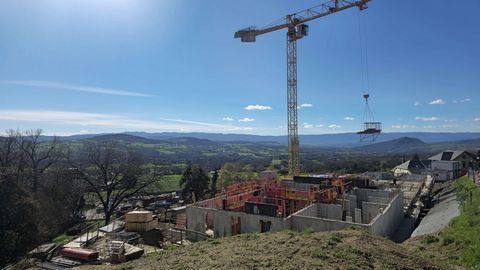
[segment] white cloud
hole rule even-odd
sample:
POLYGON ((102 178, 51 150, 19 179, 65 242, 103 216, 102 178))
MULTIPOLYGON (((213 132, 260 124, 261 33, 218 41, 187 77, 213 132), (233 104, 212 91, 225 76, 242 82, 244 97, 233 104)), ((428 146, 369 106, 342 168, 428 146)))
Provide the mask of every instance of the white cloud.
POLYGON ((222 120, 225 121, 234 121, 234 119, 230 117, 223 117, 222 120))
POLYGON ((328 126, 328 127, 332 129, 337 129, 342 127, 340 125, 332 124, 328 126))
POLYGON ((320 128, 324 127, 324 125, 322 124, 318 124, 320 125, 315 125, 315 127, 320 128))
POLYGON ((298 107, 303 108, 313 107, 313 105, 309 103, 306 103, 302 104, 298 107))
POLYGON ((464 98, 466 99, 458 100, 454 100, 451 102, 456 103, 462 103, 469 102, 472 100, 469 98, 464 98))
POLYGON ((249 105, 244 108, 246 110, 270 110, 273 108, 270 106, 260 105, 256 104, 258 105, 249 105))
POLYGON ((437 117, 421 117, 417 116, 416 118, 415 116, 415 120, 420 121, 436 121, 440 119, 437 117))
POLYGON ((423 126, 423 128, 428 129, 433 129, 434 127, 435 126, 428 125, 427 126, 423 126))
POLYGON ((252 118, 245 117, 245 118, 240 119, 237 121, 242 122, 252 122, 256 120, 252 118))
POLYGON ((428 103, 431 105, 442 105, 446 103, 446 101, 442 99, 438 99, 434 100, 428 103))
POLYGON ((312 124, 304 123, 303 126, 303 128, 308 129, 310 129, 314 127, 312 124))
POLYGON ((229 131, 242 130, 245 128, 228 125, 224 125, 180 119, 175 119, 161 118, 155 121, 136 119, 121 115, 91 113, 64 111, 32 110, 0 110, 0 120, 14 121, 33 122, 36 126, 39 123, 66 125, 75 125, 97 127, 101 127, 113 129, 119 129, 161 131, 229 131))
POLYGON ((356 119, 353 117, 347 116, 343 118, 345 119, 343 120, 349 121, 353 121, 356 119))
POLYGON ((441 126, 443 127, 441 128, 452 128, 457 127, 455 125, 445 124, 441 126))
POLYGON ((414 129, 417 127, 414 125, 409 125, 403 124, 405 125, 392 125, 392 128, 397 129, 414 129))
POLYGON ((473 120, 476 122, 480 122, 480 117, 478 117, 473 120))
POLYGON ((33 87, 54 89, 70 91, 88 92, 93 93, 113 95, 124 96, 140 96, 138 97, 152 96, 147 94, 136 92, 127 91, 109 88, 106 88, 93 86, 73 85, 56 82, 45 81, 33 80, 28 80, 24 81, 0 81, 0 84, 4 84, 25 86, 29 86, 33 87))
POLYGON ((78 132, 83 133, 89 133, 89 131, 87 130, 81 130, 78 132))
POLYGON ((415 101, 414 104, 414 106, 422 106, 423 104, 417 101, 415 101))

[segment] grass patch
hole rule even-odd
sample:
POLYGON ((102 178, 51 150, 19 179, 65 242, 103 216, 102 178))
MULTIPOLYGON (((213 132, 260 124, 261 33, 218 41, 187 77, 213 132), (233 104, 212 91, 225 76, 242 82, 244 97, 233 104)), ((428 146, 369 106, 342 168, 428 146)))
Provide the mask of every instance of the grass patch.
POLYGON ((329 258, 328 254, 323 250, 321 249, 314 249, 311 254, 312 257, 315 258, 323 259, 324 260, 329 258))
POLYGON ((65 233, 54 238, 52 241, 57 244, 61 246, 62 246, 72 241, 75 237, 76 236, 70 236, 65 233))
POLYGON ((303 231, 303 235, 305 236, 309 236, 313 234, 314 232, 314 230, 313 229, 309 227, 310 228, 308 228, 303 231))
MULTIPOLYGON (((480 188, 475 185, 468 177, 463 177, 454 184, 457 191, 457 197, 461 205, 461 214, 457 217, 451 220, 449 227, 442 231, 440 235, 444 246, 453 246, 452 248, 463 251, 459 257, 453 256, 449 259, 451 263, 459 263, 465 266, 477 269, 480 264, 480 188)), ((425 240, 426 241, 432 241, 434 238, 425 240)))

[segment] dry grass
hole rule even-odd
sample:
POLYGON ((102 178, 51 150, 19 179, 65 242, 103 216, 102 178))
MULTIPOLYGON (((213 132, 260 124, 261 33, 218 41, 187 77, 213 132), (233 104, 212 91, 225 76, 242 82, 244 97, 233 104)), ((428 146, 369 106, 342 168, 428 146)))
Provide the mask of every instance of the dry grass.
POLYGON ((219 269, 444 269, 428 260, 408 251, 402 246, 364 231, 351 230, 334 232, 321 232, 315 233, 308 231, 301 233, 288 231, 277 233, 255 234, 244 234, 236 236, 195 243, 189 246, 172 248, 135 261, 113 266, 95 266, 83 267, 83 269, 219 269))

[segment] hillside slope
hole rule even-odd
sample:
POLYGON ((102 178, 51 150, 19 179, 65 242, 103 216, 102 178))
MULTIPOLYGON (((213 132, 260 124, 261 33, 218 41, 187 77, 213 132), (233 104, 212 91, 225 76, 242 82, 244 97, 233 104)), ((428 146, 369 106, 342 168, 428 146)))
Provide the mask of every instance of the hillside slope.
POLYGON ((372 235, 364 231, 349 230, 335 232, 301 233, 288 231, 277 233, 255 234, 245 234, 195 243, 189 246, 178 247, 159 252, 138 260, 118 265, 90 266, 85 266, 80 269, 444 269, 427 260, 418 256, 401 246, 383 238, 372 235))
POLYGON ((393 153, 414 152, 416 151, 421 152, 428 151, 430 146, 426 143, 416 138, 406 137, 401 138, 383 142, 376 143, 360 147, 354 148, 357 151, 375 153, 393 153))

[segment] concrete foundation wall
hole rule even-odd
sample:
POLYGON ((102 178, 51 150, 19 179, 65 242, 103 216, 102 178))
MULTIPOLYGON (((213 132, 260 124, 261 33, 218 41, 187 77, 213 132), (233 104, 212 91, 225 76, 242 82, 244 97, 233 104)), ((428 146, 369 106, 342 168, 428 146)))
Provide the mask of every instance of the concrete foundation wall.
POLYGON ((383 213, 377 216, 372 222, 369 231, 374 234, 391 238, 396 229, 400 224, 403 217, 404 199, 403 193, 401 191, 391 202, 386 209, 384 209, 383 213))
POLYGON ((387 208, 388 204, 381 204, 369 202, 362 202, 362 223, 367 224, 369 224, 378 214, 383 212, 383 210, 387 208))
MULTIPOLYGON (((403 192, 398 193, 388 204, 378 203, 377 198, 389 198, 393 195, 390 191, 357 189, 356 195, 345 197, 349 199, 341 201, 346 205, 348 221, 342 221, 342 205, 317 203, 309 206, 293 214, 287 218, 283 218, 220 210, 195 206, 187 206, 186 210, 187 220, 186 226, 188 230, 201 232, 205 232, 206 224, 207 214, 213 216, 213 229, 215 237, 227 236, 232 235, 232 228, 237 228, 237 233, 253 233, 261 231, 261 222, 270 222, 270 231, 274 232, 288 229, 300 231, 310 228, 316 231, 322 231, 339 230, 351 225, 360 226, 375 234, 390 237, 398 226, 403 216, 403 192)), ((202 240, 191 238, 195 235, 187 233, 187 238, 195 240, 202 240)))
POLYGON ((302 209, 296 213, 302 213, 300 214, 304 216, 317 217, 318 215, 318 204, 312 204, 306 207, 307 208, 302 209))
POLYGON ((355 189, 354 192, 357 197, 357 208, 361 207, 362 202, 366 201, 367 202, 376 202, 387 203, 389 202, 391 197, 390 193, 391 192, 387 190, 365 189, 355 189), (381 199, 379 198, 384 198, 386 199, 381 199))
POLYGON ((232 234, 232 225, 231 221, 233 216, 234 219, 238 217, 240 218, 241 229, 240 233, 256 233, 261 232, 261 221, 266 222, 271 222, 270 232, 274 232, 284 230, 290 228, 290 221, 283 218, 266 216, 261 215, 249 214, 241 212, 237 212, 218 210, 215 215, 214 220, 214 233, 215 237, 224 236, 228 236, 232 234))
POLYGON ((325 231, 340 230, 348 226, 353 225, 363 226, 361 227, 367 228, 367 226, 362 224, 356 224, 351 222, 347 222, 322 218, 296 215, 291 216, 291 230, 301 231, 305 230, 309 228, 315 231, 325 231))
POLYGON ((320 203, 315 205, 317 205, 317 213, 316 217, 337 220, 342 220, 342 205, 332 204, 324 204, 320 203))

